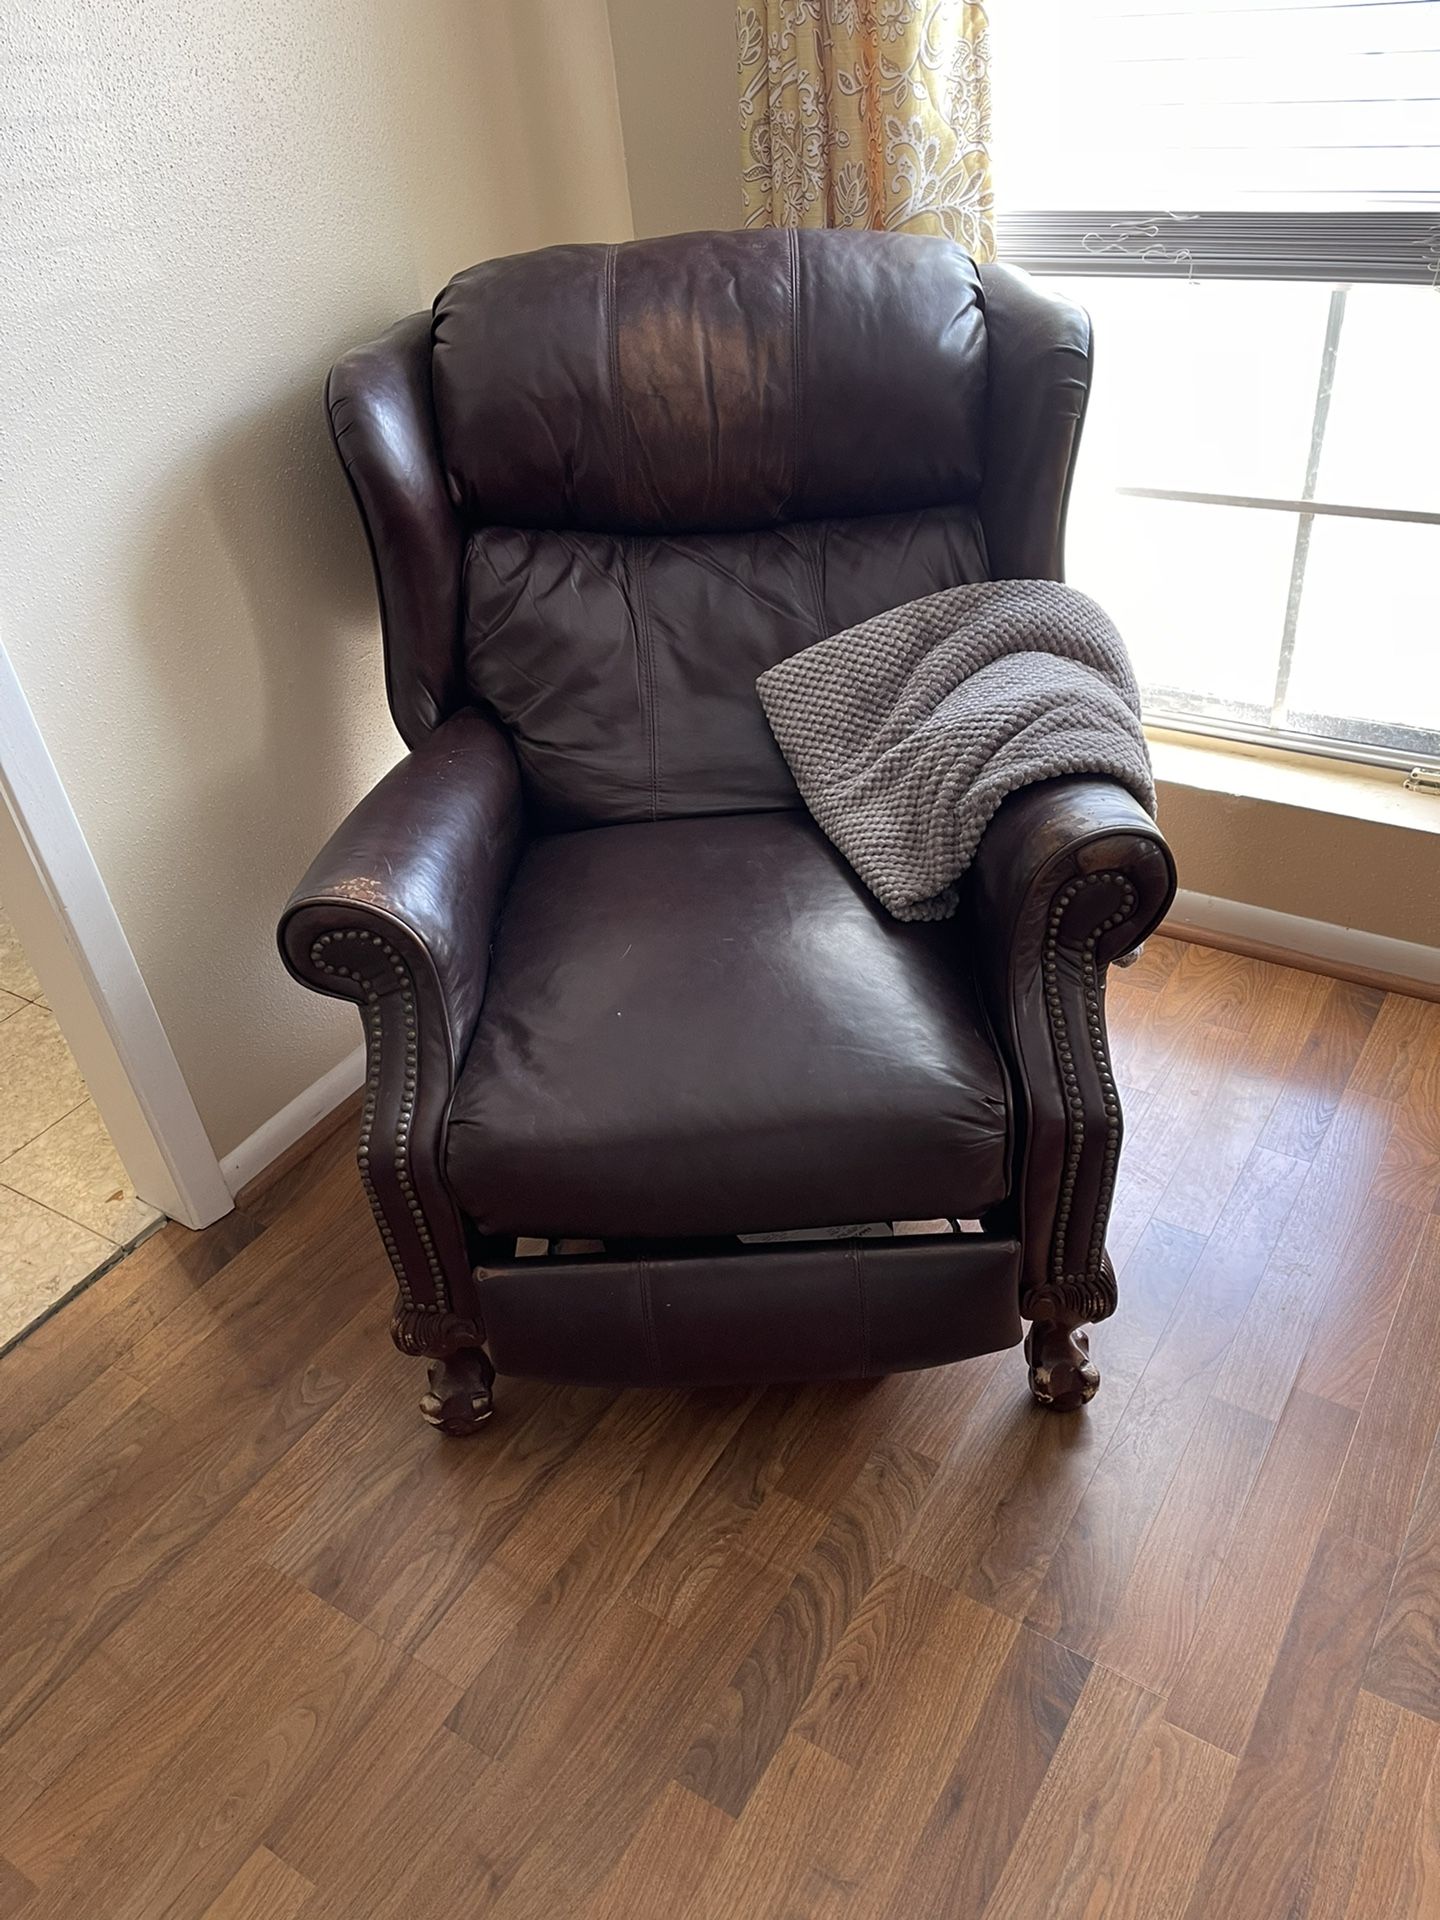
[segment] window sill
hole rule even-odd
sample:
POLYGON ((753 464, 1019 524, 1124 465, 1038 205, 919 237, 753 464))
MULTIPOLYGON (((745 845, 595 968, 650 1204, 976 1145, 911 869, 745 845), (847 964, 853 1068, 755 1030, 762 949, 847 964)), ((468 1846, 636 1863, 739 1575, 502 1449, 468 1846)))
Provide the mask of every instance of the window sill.
POLYGON ((1240 797, 1440 836, 1440 801, 1434 795, 1404 790, 1402 777, 1395 771, 1266 748, 1260 749, 1215 738, 1203 739, 1146 725, 1156 783, 1240 797))

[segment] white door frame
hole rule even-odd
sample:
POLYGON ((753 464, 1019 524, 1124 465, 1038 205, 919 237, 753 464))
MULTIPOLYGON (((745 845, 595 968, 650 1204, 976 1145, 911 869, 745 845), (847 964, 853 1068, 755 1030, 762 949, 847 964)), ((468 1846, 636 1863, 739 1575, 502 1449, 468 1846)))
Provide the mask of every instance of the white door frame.
POLYGON ((202 1228, 233 1209, 232 1196, 98 869, 8 656, 0 643, 0 895, 139 1197, 187 1227, 202 1228))

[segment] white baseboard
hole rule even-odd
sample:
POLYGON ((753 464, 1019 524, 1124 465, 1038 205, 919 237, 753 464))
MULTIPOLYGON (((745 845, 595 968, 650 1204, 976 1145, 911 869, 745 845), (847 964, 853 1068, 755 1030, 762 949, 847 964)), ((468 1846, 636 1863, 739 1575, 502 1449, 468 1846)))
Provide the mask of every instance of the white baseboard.
POLYGON ((1317 971, 1338 972, 1348 977, 1394 980, 1398 990, 1427 989, 1440 996, 1440 948, 1404 941, 1364 930, 1300 917, 1242 902, 1181 890, 1160 932, 1202 939, 1208 932, 1219 942, 1264 952, 1262 957, 1282 955, 1301 965, 1311 963, 1317 971))
POLYGON ((222 1174, 232 1196, 252 1181, 363 1084, 365 1069, 365 1048, 362 1044, 262 1125, 219 1163, 222 1174))

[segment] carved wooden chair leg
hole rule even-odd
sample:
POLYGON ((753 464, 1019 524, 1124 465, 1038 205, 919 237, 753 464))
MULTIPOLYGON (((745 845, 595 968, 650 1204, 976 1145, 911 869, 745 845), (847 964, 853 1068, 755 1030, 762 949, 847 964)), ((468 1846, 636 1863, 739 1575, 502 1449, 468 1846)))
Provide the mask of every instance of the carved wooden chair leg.
POLYGON ((1029 1367, 1029 1382, 1034 1399, 1041 1405, 1060 1412, 1076 1410, 1093 1398, 1100 1384, 1100 1373, 1090 1354, 1085 1322, 1106 1317, 1113 1309, 1115 1294, 1114 1270, 1107 1254, 1101 1265, 1102 1280, 1094 1300, 1084 1305, 1074 1300, 1062 1302, 1052 1296, 1035 1299, 1033 1321, 1025 1337, 1024 1350, 1029 1367))
POLYGON ((447 1434, 461 1438, 475 1433, 490 1417, 493 1410, 492 1391, 496 1371, 482 1348, 460 1348, 446 1357, 431 1359, 428 1370, 429 1388, 419 1403, 424 1420, 447 1434))
POLYGON ((1099 1370, 1090 1356, 1087 1331, 1055 1321, 1036 1320, 1026 1334, 1024 1345, 1032 1394, 1039 1404, 1056 1411, 1074 1411, 1094 1397, 1100 1382, 1099 1370))

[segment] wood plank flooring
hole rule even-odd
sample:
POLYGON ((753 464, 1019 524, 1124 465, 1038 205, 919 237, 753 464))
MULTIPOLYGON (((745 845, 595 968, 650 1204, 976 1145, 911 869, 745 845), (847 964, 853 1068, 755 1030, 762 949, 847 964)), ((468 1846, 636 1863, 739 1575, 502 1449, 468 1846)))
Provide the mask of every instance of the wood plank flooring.
POLYGON ((0 1362, 0 1920, 455 1920, 752 1920, 1428 1920, 1440 1908, 1440 1007, 1168 940, 1111 981, 1112 1034, 1130 1125, 1114 1231, 1122 1306, 1095 1338, 1105 1383, 1086 1414, 1057 1418, 1030 1405, 1019 1353, 860 1386, 641 1395, 500 1381, 496 1419, 475 1441, 445 1441, 417 1419, 421 1370, 388 1347, 388 1278, 341 1130, 205 1235, 166 1228, 0 1362))

